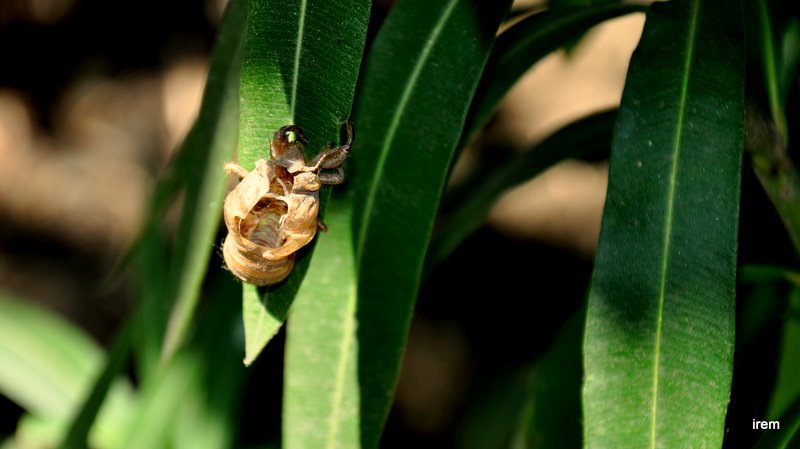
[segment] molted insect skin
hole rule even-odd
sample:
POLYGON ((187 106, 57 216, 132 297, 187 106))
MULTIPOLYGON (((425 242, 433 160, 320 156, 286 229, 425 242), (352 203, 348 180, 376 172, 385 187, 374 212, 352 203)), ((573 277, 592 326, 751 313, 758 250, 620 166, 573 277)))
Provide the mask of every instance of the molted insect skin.
POLYGON ((283 240, 278 231, 279 222, 288 210, 288 205, 274 192, 270 192, 270 185, 281 186, 277 182, 276 168, 271 161, 259 160, 255 170, 246 174, 240 183, 227 197, 224 204, 224 214, 228 235, 223 244, 223 254, 227 267, 238 277, 244 281, 260 286, 272 285, 281 281, 288 276, 294 266, 294 255, 277 260, 267 260, 262 256, 265 250, 282 246, 283 240))
POLYGON ((295 177, 291 192, 287 195, 289 207, 279 231, 284 241, 284 245, 274 250, 264 250, 263 257, 269 260, 279 260, 295 252, 310 242, 315 237, 318 225, 317 220, 319 208, 319 190, 321 186, 317 179, 317 175, 312 173, 300 173, 295 177))
POLYGON ((293 125, 283 127, 275 133, 270 146, 272 160, 257 160, 255 169, 251 172, 233 163, 225 164, 226 171, 239 175, 243 181, 225 198, 224 213, 228 234, 223 245, 223 253, 227 267, 241 280, 260 286, 272 285, 285 280, 294 266, 295 252, 313 240, 319 225, 317 219, 319 208, 319 190, 323 184, 340 184, 343 180, 342 164, 352 143, 352 125, 347 122, 348 140, 344 146, 324 150, 309 164, 305 161, 302 144, 307 142, 300 128, 293 125), (323 169, 336 169, 337 173, 318 173, 323 169))

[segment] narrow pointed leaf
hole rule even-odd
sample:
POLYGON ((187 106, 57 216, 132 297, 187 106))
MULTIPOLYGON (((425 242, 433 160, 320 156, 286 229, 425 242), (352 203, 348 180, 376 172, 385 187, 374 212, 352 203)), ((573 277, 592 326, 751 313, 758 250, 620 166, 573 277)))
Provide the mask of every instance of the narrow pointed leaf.
POLYGON ((463 138, 467 141, 485 124, 499 103, 515 83, 528 69, 545 56, 572 41, 594 26, 606 20, 635 12, 645 11, 648 7, 643 3, 634 4, 617 2, 573 7, 563 7, 535 14, 519 22, 500 35, 482 76, 478 90, 469 113, 463 138))
POLYGON ((359 153, 354 150, 352 164, 357 172, 355 223, 356 264, 358 271, 358 304, 359 384, 361 388, 361 443, 364 448, 376 448, 392 399, 426 249, 438 203, 471 99, 491 47, 498 24, 508 8, 509 2, 477 2, 461 0, 439 2, 401 0, 392 9, 374 43, 367 59, 354 121, 359 153))
POLYGON ((781 103, 783 108, 785 108, 789 92, 796 77, 800 66, 800 20, 795 17, 790 17, 785 29, 781 40, 780 57, 779 83, 781 95, 781 103))
POLYGON ((752 13, 756 18, 754 26, 754 38, 761 61, 763 79, 770 111, 775 125, 784 143, 788 141, 788 130, 784 106, 786 92, 782 92, 780 68, 782 64, 780 52, 776 49, 774 32, 767 0, 753 0, 748 3, 752 9, 752 13))
POLYGON ((308 272, 308 280, 299 289, 288 324, 287 334, 283 424, 283 445, 288 448, 307 449, 359 448, 359 394, 357 370, 356 311, 356 285, 350 200, 338 197, 327 209, 326 222, 330 230, 321 236, 308 272))
POLYGON ((721 447, 732 372, 738 210, 743 132, 743 101, 744 67, 741 2, 725 0, 674 0, 651 7, 641 41, 631 61, 612 148, 609 186, 589 302, 585 339, 584 438, 587 448, 632 448, 721 447))
POLYGON ((136 413, 128 427, 120 430, 123 435, 119 448, 130 449, 148 448, 153 449, 167 449, 169 445, 174 418, 186 401, 187 394, 195 382, 200 368, 197 358, 179 351, 161 371, 160 375, 143 387, 138 398, 136 413))
POLYGON ((191 324, 205 273, 214 247, 213 239, 220 221, 226 176, 220 167, 232 157, 236 141, 238 121, 238 93, 243 45, 241 30, 245 21, 245 11, 241 1, 234 0, 228 6, 211 58, 208 78, 198 118, 187 138, 182 151, 190 153, 183 170, 187 170, 185 198, 174 251, 168 269, 168 282, 165 293, 167 299, 175 301, 164 342, 162 362, 167 361, 185 340, 191 324))
MULTIPOLYGON (((269 157, 269 142, 274 132, 284 125, 295 124, 303 128, 309 140, 306 150, 309 156, 315 155, 326 143, 339 141, 341 127, 349 116, 365 40, 370 8, 369 0, 350 0, 335 2, 310 2, 306 0, 249 0, 247 35, 241 90, 241 121, 238 163, 249 170, 254 167, 255 161, 269 157)), ((252 363, 267 343, 279 331, 307 269, 311 250, 301 251, 291 276, 283 283, 267 289, 244 286, 243 303, 246 342, 245 365, 252 363)), ((320 195, 324 202, 330 194, 326 187, 320 195)))

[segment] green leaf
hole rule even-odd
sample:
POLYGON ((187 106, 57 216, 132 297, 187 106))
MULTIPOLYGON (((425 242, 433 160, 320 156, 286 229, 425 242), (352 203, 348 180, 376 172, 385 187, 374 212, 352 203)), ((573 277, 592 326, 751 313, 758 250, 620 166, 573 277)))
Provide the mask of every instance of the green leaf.
POLYGON ((737 347, 746 347, 753 344, 757 337, 770 327, 772 323, 776 321, 781 312, 785 309, 785 294, 777 283, 759 283, 739 293, 737 299, 737 314, 736 343, 737 347))
MULTIPOLYGON (((86 400, 92 389, 92 381, 100 375, 104 360, 102 349, 80 330, 50 313, 16 299, 0 295, 0 378, 0 392, 26 409, 30 414, 24 415, 18 426, 17 437, 19 441, 40 446, 53 447, 61 442, 69 429, 68 422, 79 414, 81 402, 86 400)), ((110 431, 118 429, 126 420, 131 391, 129 383, 119 380, 111 386, 107 402, 93 412, 98 413, 97 424, 91 430, 90 439, 94 445, 115 441, 110 431)), ((101 405, 93 401, 93 407, 101 405)))
POLYGON ((167 449, 174 423, 174 419, 187 401, 187 397, 197 379, 200 366, 196 356, 185 352, 178 352, 161 371, 159 376, 154 378, 143 386, 136 405, 136 412, 129 426, 118 431, 122 434, 120 445, 116 448, 135 449, 143 448, 156 449, 167 449))
POLYGON ((784 109, 792 85, 797 78, 798 68, 800 65, 800 21, 795 17, 790 17, 784 31, 781 41, 781 53, 780 62, 779 81, 781 96, 781 104, 784 109))
POLYGON ((608 192, 589 301, 585 340, 584 429, 586 448, 648 447, 721 447, 732 372, 737 235, 744 106, 743 102, 744 64, 741 3, 734 0, 675 0, 653 5, 629 69, 612 150, 608 192))
POLYGON ((754 33, 760 56, 768 102, 773 120, 784 143, 788 142, 788 128, 784 109, 785 93, 781 92, 780 75, 780 70, 782 63, 780 56, 776 50, 775 41, 767 0, 752 0, 748 3, 754 10, 756 29, 754 33))
POLYGON ((232 447, 239 429, 242 393, 248 371, 241 363, 244 354, 240 303, 236 299, 241 297, 241 284, 234 280, 228 271, 218 268, 210 272, 205 285, 201 311, 198 315, 196 336, 186 350, 197 355, 200 368, 185 397, 178 401, 183 404, 178 411, 173 428, 174 449, 212 449, 232 447))
POLYGON ((614 3, 577 7, 565 7, 539 13, 531 16, 519 22, 500 35, 481 79, 479 87, 468 116, 463 137, 464 142, 469 141, 474 135, 488 120, 498 104, 521 76, 533 65, 543 57, 574 40, 592 27, 606 20, 631 13, 645 11, 648 7, 643 4, 614 3))
MULTIPOLYGON (((335 2, 309 2, 305 0, 249 0, 247 36, 241 88, 241 121, 238 162, 247 169, 253 169, 256 160, 269 157, 268 143, 276 130, 287 124, 295 124, 303 128, 309 140, 306 150, 312 156, 327 143, 339 141, 341 127, 349 117, 368 25, 370 2, 366 0, 350 0, 335 2)), ((243 303, 246 343, 245 364, 251 364, 281 326, 308 267, 310 251, 301 251, 292 274, 285 282, 267 289, 244 286, 243 303)), ((323 203, 328 199, 330 189, 325 188, 321 194, 323 203)))
MULTIPOLYGON (((160 216, 163 212, 157 213, 152 206, 151 216, 148 220, 136 245, 134 256, 137 268, 140 317, 135 323, 134 354, 136 358, 137 371, 143 378, 147 378, 157 372, 163 344, 164 336, 168 321, 168 311, 171 301, 164 294, 167 283, 168 259, 168 247, 166 231, 160 224, 160 216)), ((156 189, 163 186, 163 180, 156 189)))
POLYGON ((438 203, 472 96, 487 58, 499 23, 509 6, 509 2, 478 2, 455 0, 440 2, 401 0, 394 6, 378 34, 367 59, 354 121, 358 149, 353 150, 354 180, 357 201, 354 225, 358 279, 358 305, 359 383, 361 387, 361 445, 365 448, 376 448, 392 399, 426 249, 438 203))
POLYGON ((480 170, 473 179, 464 183, 464 189, 445 196, 440 214, 444 217, 435 232, 427 256, 426 267, 430 268, 445 260, 464 240, 481 226, 492 206, 503 192, 536 176, 548 168, 563 160, 574 158, 578 159, 597 158, 609 153, 617 111, 613 110, 588 117, 565 127, 519 157, 511 159, 501 166, 487 171, 480 170))
MULTIPOLYGON (((131 385, 119 377, 109 391, 106 399, 99 410, 88 436, 88 447, 107 448, 119 447, 120 441, 120 429, 125 429, 129 425, 135 397, 131 385)), ((46 418, 30 414, 24 414, 19 420, 14 438, 24 448, 34 447, 49 448, 54 448, 64 441, 64 437, 70 430, 70 423, 69 418, 46 418)), ((80 404, 74 404, 74 411, 78 413, 80 404)))
POLYGON ((84 402, 73 419, 66 436, 60 445, 60 449, 81 449, 87 447, 87 438, 100 409, 104 402, 112 384, 126 365, 130 349, 134 323, 132 321, 125 324, 117 336, 113 345, 109 351, 104 369, 94 382, 91 392, 84 402))
POLYGON ((295 449, 308 448, 312 449, 359 448, 359 392, 357 367, 356 314, 356 283, 352 239, 352 208, 350 199, 336 197, 336 201, 328 207, 326 221, 330 231, 318 237, 319 241, 305 281, 298 292, 287 327, 283 425, 283 446, 295 449))
POLYGON ((80 330, 52 314, 19 300, 3 295, 0 298, 0 392, 27 410, 43 417, 66 419, 88 391, 92 377, 100 368, 103 362, 102 349, 80 330))
POLYGON ((181 221, 178 228, 177 239, 168 270, 168 282, 165 293, 166 297, 175 301, 166 333, 162 355, 162 363, 166 363, 186 339, 197 304, 201 285, 214 247, 212 243, 220 220, 224 191, 227 177, 221 167, 232 157, 236 142, 238 122, 238 93, 243 49, 243 35, 241 31, 246 21, 246 11, 241 0, 234 0, 228 6, 211 56, 209 73, 198 118, 187 138, 182 151, 187 153, 184 169, 187 174, 181 221))
MULTIPOLYGON (((286 283, 274 290, 259 289, 249 284, 243 284, 243 319, 245 330, 245 353, 244 364, 249 367, 256 359, 268 342, 277 334, 288 314, 288 310, 294 298, 292 293, 298 288, 297 281, 290 284, 291 278, 286 283), (287 294, 280 293, 288 288, 287 294)), ((293 270, 300 270, 297 265, 293 270)))
POLYGON ((196 449, 232 447, 239 423, 238 409, 247 370, 239 362, 243 355, 239 302, 234 299, 241 296, 240 284, 231 278, 230 273, 219 268, 209 272, 204 287, 202 306, 196 321, 196 331, 188 344, 182 347, 157 376, 147 379, 141 388, 131 417, 124 427, 116 429, 118 440, 111 448, 153 448, 196 449))
POLYGON ((800 273, 781 266, 763 265, 746 265, 741 267, 739 274, 739 281, 742 283, 762 283, 779 281, 783 280, 799 287, 800 287, 800 273))
POLYGON ((458 442, 456 446, 460 449, 519 449, 511 443, 515 428, 521 424, 521 417, 529 412, 526 406, 527 393, 532 387, 534 370, 531 366, 508 373, 502 373, 487 386, 472 394, 462 422, 459 425, 458 442))

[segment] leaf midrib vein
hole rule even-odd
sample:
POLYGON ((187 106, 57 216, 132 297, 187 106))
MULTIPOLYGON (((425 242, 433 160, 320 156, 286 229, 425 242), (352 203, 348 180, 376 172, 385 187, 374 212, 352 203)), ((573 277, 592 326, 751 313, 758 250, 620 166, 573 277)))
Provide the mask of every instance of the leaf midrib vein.
POLYGON ((326 444, 326 448, 334 448, 336 444, 336 440, 338 433, 344 395, 347 364, 349 359, 350 350, 355 332, 356 294, 355 282, 351 280, 348 294, 346 312, 343 329, 343 337, 340 342, 339 359, 337 363, 336 376, 333 397, 332 411, 330 416, 330 420, 328 436, 326 444))
POLYGON ((383 172, 388 156, 388 151, 391 146, 414 87, 431 53, 432 49, 459 0, 450 0, 440 18, 432 29, 429 37, 405 86, 399 102, 386 133, 381 148, 373 177, 369 186, 365 201, 365 207, 362 216, 356 255, 356 265, 360 267, 370 220, 371 211, 374 206, 379 180, 383 172))
POLYGON ((670 169, 667 196, 667 214, 666 212, 661 267, 655 340, 652 391, 650 448, 655 449, 657 441, 657 421, 659 380, 661 341, 663 329, 663 317, 666 289, 666 280, 669 258, 669 250, 671 243, 675 193, 677 181, 677 174, 685 116, 688 93, 689 76, 692 66, 699 14, 699 7, 701 0, 695 0, 692 4, 690 19, 690 24, 687 37, 687 49, 684 63, 677 119, 672 151, 672 161, 670 169))
POLYGON ((301 0, 298 22, 298 32, 295 52, 293 76, 292 83, 290 105, 290 118, 292 122, 295 122, 295 115, 297 94, 299 79, 300 65, 301 51, 303 43, 305 23, 305 19, 307 7, 307 0, 301 0))

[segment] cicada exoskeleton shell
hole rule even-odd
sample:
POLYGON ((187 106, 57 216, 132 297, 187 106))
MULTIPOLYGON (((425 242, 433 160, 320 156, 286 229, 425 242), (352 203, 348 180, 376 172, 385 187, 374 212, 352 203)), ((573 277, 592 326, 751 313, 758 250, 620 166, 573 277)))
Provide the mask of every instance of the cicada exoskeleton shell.
POLYGON ((318 222, 319 204, 319 191, 322 185, 340 184, 343 180, 342 163, 347 156, 352 142, 352 124, 347 122, 348 139, 344 145, 332 148, 328 146, 310 162, 306 161, 303 148, 307 141, 301 129, 295 125, 285 126, 276 132, 270 144, 270 160, 258 160, 252 173, 232 162, 225 165, 226 171, 237 174, 243 179, 227 197, 223 208, 228 235, 223 244, 223 256, 230 271, 245 282, 263 286, 275 284, 285 279, 293 268, 296 252, 313 240, 319 227, 325 228, 318 222), (336 170, 332 174, 322 170, 336 170))
POLYGON ((223 255, 227 266, 236 276, 245 281, 260 286, 272 285, 285 279, 292 270, 294 263, 294 254, 274 260, 265 259, 263 253, 281 248, 285 240, 280 231, 280 224, 289 207, 284 199, 279 198, 283 192, 283 187, 278 179, 285 185, 292 180, 281 167, 274 166, 271 161, 259 160, 255 170, 247 174, 233 191, 228 194, 224 206, 224 216, 228 234, 223 244, 223 255))

